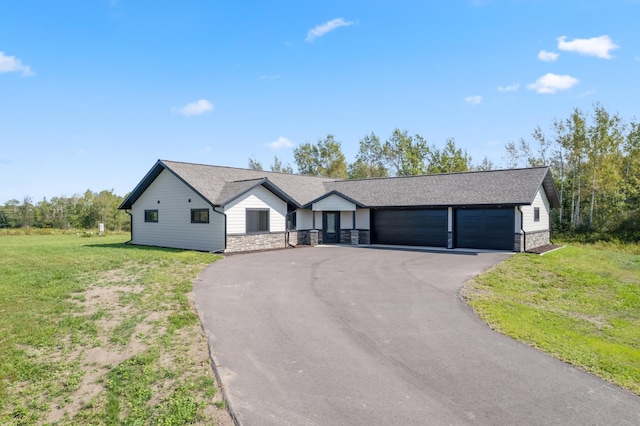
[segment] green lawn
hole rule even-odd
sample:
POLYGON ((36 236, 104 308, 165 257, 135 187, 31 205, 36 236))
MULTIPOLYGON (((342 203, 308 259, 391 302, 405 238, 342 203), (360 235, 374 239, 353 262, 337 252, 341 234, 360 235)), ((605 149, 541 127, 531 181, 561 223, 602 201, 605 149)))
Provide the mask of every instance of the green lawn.
POLYGON ((210 367, 206 342, 190 300, 192 281, 205 266, 216 259, 212 254, 124 245, 129 236, 83 237, 72 235, 0 236, 0 381, 0 424, 56 423, 61 424, 174 424, 195 423, 210 424, 226 416, 210 367))
POLYGON ((495 329, 626 388, 640 395, 640 256, 627 248, 623 250, 613 246, 585 246, 567 246, 543 256, 519 254, 481 275, 467 285, 463 293, 477 313, 495 329))

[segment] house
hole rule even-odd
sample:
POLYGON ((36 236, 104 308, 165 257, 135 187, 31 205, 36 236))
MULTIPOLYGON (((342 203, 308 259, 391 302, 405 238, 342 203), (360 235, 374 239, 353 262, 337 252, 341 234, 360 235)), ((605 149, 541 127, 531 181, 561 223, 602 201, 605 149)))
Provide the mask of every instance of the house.
POLYGON ((215 252, 238 252, 301 245, 332 244, 381 244, 523 251, 550 243, 550 210, 559 206, 558 194, 548 167, 352 180, 346 180, 159 160, 119 207, 131 214, 131 243, 215 252))

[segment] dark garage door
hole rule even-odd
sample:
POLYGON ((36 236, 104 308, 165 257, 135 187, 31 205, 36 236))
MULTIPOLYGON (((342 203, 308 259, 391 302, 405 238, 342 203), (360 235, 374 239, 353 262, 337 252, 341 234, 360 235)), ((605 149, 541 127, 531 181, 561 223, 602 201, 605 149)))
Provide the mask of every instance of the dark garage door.
POLYGON ((411 210, 389 209, 372 210, 372 243, 377 244, 447 247, 447 209, 419 209, 411 210))
POLYGON ((499 209, 495 208, 493 209, 459 209, 455 211, 455 230, 454 235, 455 243, 455 247, 468 248, 510 250, 514 250, 514 208, 509 208, 499 209))

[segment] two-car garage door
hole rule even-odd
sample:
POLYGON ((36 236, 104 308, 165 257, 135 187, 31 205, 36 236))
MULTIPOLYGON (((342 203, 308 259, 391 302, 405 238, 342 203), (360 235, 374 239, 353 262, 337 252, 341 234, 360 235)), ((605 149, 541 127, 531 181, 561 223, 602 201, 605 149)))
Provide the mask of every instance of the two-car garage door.
POLYGON ((447 209, 379 209, 372 211, 372 242, 376 244, 407 245, 418 246, 447 247, 447 209))
POLYGON ((467 248, 510 250, 514 250, 514 223, 515 217, 513 208, 491 208, 489 209, 456 209, 454 221, 454 247, 467 248))
MULTIPOLYGON (((374 209, 371 217, 372 243, 379 244, 446 247, 448 235, 448 218, 447 209, 374 209)), ((466 209, 454 209, 453 225, 454 247, 464 248, 514 250, 514 223, 515 217, 513 208, 470 208, 466 209)))

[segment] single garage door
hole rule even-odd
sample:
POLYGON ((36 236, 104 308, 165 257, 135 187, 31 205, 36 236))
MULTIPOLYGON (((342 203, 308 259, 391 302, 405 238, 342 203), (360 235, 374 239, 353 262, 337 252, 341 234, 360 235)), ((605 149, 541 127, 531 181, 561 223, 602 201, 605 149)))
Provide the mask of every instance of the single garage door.
POLYGON ((501 209, 495 208, 493 209, 461 209, 455 210, 455 221, 454 230, 455 247, 466 248, 510 250, 514 249, 514 208, 505 208, 501 209))
POLYGON ((406 245, 440 247, 447 247, 447 209, 380 209, 372 211, 372 243, 377 244, 406 245))

